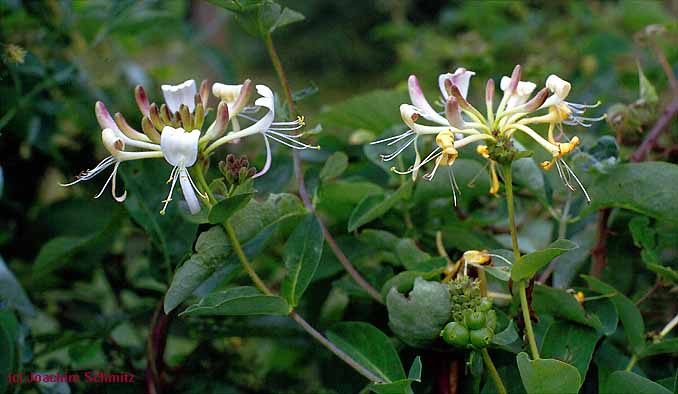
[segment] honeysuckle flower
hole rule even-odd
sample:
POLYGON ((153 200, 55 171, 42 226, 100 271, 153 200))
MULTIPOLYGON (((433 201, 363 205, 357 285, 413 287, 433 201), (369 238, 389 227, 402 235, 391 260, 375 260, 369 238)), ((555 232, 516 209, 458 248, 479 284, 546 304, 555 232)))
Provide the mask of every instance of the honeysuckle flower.
POLYGON ((115 200, 121 202, 125 200, 127 192, 117 195, 116 190, 116 181, 119 165, 125 161, 143 159, 162 158, 172 166, 169 178, 170 190, 159 213, 165 214, 178 180, 184 198, 192 215, 201 210, 200 197, 208 200, 207 190, 201 190, 194 182, 189 171, 200 160, 208 160, 210 155, 221 145, 253 135, 263 135, 268 157, 263 169, 253 176, 260 176, 267 172, 271 165, 270 139, 295 149, 318 148, 298 140, 304 133, 294 134, 289 133, 304 127, 304 118, 300 117, 290 122, 275 122, 275 105, 273 92, 266 85, 256 85, 256 91, 260 96, 250 108, 246 105, 254 87, 249 79, 238 85, 215 84, 211 86, 204 80, 198 89, 194 80, 188 80, 178 85, 161 85, 165 103, 150 103, 143 87, 137 86, 134 91, 135 99, 141 114, 141 132, 133 128, 119 112, 112 117, 102 102, 95 103, 95 116, 102 129, 101 136, 103 145, 111 154, 90 170, 84 171, 72 182, 62 185, 69 186, 91 179, 112 165, 113 171, 96 197, 100 197, 108 185, 112 183, 112 194, 115 200), (214 121, 203 131, 210 89, 219 100, 214 121), (241 131, 238 121, 238 117, 253 123, 241 131), (229 124, 233 126, 232 131, 227 133, 229 124), (257 119, 263 108, 264 114, 257 119))
MULTIPOLYGON (((273 91, 265 85, 256 85, 256 90, 260 97, 255 100, 255 107, 237 114, 237 116, 254 122, 253 124, 241 130, 231 132, 216 140, 206 148, 205 155, 208 155, 221 145, 246 137, 259 134, 263 136, 266 149, 266 160, 262 169, 253 176, 253 179, 263 175, 270 169, 272 158, 271 154, 270 139, 293 149, 301 150, 308 149, 319 149, 319 146, 309 145, 299 140, 305 133, 293 134, 286 133, 302 128, 305 125, 303 116, 299 116, 296 120, 285 122, 274 122, 275 116, 275 101, 273 91), (263 108, 268 111, 258 120, 253 116, 263 108)), ((224 92, 221 90, 216 91, 220 94, 224 92)))
POLYGON ((198 154, 198 142, 200 135, 200 130, 194 130, 190 132, 186 132, 183 128, 173 128, 169 126, 165 126, 161 135, 161 142, 162 152, 165 159, 173 168, 168 181, 171 185, 167 198, 163 201, 164 205, 161 211, 161 215, 165 213, 168 203, 172 200, 172 196, 177 179, 179 180, 183 195, 191 213, 194 214, 200 211, 200 204, 195 192, 207 200, 207 196, 201 193, 194 183, 187 169, 192 166, 196 162, 198 154))
MULTIPOLYGON (((458 148, 484 140, 485 144, 476 146, 476 152, 488 160, 491 184, 490 193, 495 194, 500 190, 496 167, 498 163, 504 165, 514 159, 510 139, 515 132, 521 132, 534 140, 551 155, 551 159, 539 164, 546 171, 555 166, 565 185, 574 191, 574 180, 589 201, 588 194, 570 166, 564 160, 565 156, 575 150, 580 141, 578 137, 567 139, 562 132, 562 125, 579 125, 590 128, 592 122, 600 120, 605 117, 592 118, 583 116, 585 110, 599 105, 576 104, 566 101, 571 89, 570 83, 554 75, 548 77, 544 88, 532 96, 537 86, 533 82, 521 81, 521 69, 519 65, 514 68, 510 77, 503 77, 500 83, 503 96, 495 111, 493 102, 495 85, 493 80, 488 80, 485 93, 486 114, 482 113, 467 100, 470 79, 475 73, 462 68, 450 73, 440 75, 438 81, 442 97, 437 103, 444 105, 444 111, 436 112, 426 99, 415 76, 409 76, 408 87, 412 104, 402 104, 400 108, 402 120, 409 129, 398 135, 371 142, 375 144, 385 143, 389 146, 395 145, 394 152, 380 157, 385 161, 393 160, 409 146, 414 144, 415 162, 406 171, 391 169, 398 174, 411 174, 414 181, 419 170, 434 160, 432 170, 423 177, 431 181, 440 166, 452 166, 459 154, 458 148), (436 146, 425 158, 421 158, 417 144, 419 137, 434 134, 436 146), (533 124, 548 124, 548 133, 546 139, 529 126, 533 124), (435 124, 427 125, 419 123, 421 118, 435 124), (557 139, 554 133, 557 126, 562 134, 557 139), (546 110, 547 114, 537 114, 542 110, 546 110)), ((450 177, 455 203, 457 186, 450 168, 450 177)))

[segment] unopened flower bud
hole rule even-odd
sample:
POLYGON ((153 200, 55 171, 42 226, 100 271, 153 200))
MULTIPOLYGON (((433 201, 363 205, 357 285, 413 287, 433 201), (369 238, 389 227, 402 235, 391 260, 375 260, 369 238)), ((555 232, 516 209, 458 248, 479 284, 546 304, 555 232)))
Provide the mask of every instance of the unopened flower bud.
POLYGON ((156 129, 154 127, 151 121, 148 116, 144 116, 142 119, 141 123, 142 125, 142 129, 145 134, 151 141, 156 143, 160 143, 160 135, 156 129))
POLYGON ((144 141, 150 140, 143 134, 131 127, 126 121, 124 117, 121 113, 115 113, 115 121, 120 130, 128 137, 135 140, 144 141))
POLYGON ((165 124, 161 118, 160 113, 159 107, 154 103, 152 103, 149 108, 149 117, 153 125, 157 131, 161 131, 164 128, 165 124))
POLYGON ((514 67, 511 77, 511 80, 508 88, 506 91, 510 94, 514 94, 517 88, 521 78, 521 67, 519 64, 514 67))
POLYGON ((148 99, 144 89, 141 85, 137 85, 134 92, 135 94, 135 99, 138 107, 140 111, 144 116, 148 116, 150 107, 148 99))
POLYGON ((205 114, 204 107, 202 103, 197 103, 195 108, 194 117, 194 125, 195 129, 201 130, 204 122, 205 114))
POLYGON ((456 98, 451 95, 446 102, 445 113, 447 119, 450 125, 457 128, 461 129, 465 127, 465 124, 461 115, 459 106, 458 102, 456 98))
POLYGON ((486 85, 485 100, 487 104, 491 106, 493 102, 494 93, 495 91, 495 84, 493 79, 488 79, 486 85))
POLYGON ((188 106, 181 104, 180 107, 179 111, 182 127, 186 130, 194 130, 191 112, 189 110, 188 106))
POLYGON ((209 83, 207 80, 203 80, 200 85, 199 91, 198 95, 203 106, 203 107, 207 107, 208 106, 209 94, 209 83))
POLYGON ((162 105, 161 103, 159 114, 162 121, 167 125, 173 125, 173 117, 167 105, 163 103, 162 105))
POLYGON ((95 102, 95 115, 98 122, 102 130, 109 128, 115 131, 119 130, 118 127, 108 111, 104 103, 100 101, 95 102))
POLYGON ((540 108, 547 98, 549 94, 548 88, 543 88, 529 101, 525 105, 524 111, 529 112, 535 111, 540 108))
POLYGON ((210 126, 203 137, 207 141, 218 138, 224 133, 228 125, 229 119, 229 111, 227 103, 225 101, 221 101, 218 106, 215 120, 210 126))

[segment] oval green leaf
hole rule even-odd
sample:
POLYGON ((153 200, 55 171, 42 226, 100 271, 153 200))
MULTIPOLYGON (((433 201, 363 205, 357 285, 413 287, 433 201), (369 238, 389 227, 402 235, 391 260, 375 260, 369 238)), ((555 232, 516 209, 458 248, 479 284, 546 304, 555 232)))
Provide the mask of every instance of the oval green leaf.
POLYGON ((556 257, 562 254, 578 247, 578 246, 569 240, 559 239, 548 246, 546 249, 527 254, 521 257, 514 264, 511 271, 511 276, 514 282, 530 279, 541 269, 547 265, 556 257))
POLYGON ((522 352, 517 355, 517 362, 521 378, 527 394, 577 394, 582 381, 578 370, 574 366, 555 359, 546 359, 530 360, 525 352, 522 352))
POLYGON ((253 192, 234 195, 226 198, 220 201, 211 208, 208 215, 209 224, 217 224, 223 223, 228 219, 236 212, 242 208, 247 204, 254 194, 253 192))
POLYGON ((287 269, 287 275, 282 284, 282 293, 285 298, 292 307, 296 306, 304 292, 312 280, 318 266, 321 256, 323 247, 324 237, 322 228, 317 218, 313 214, 309 214, 299 223, 289 238, 286 245, 284 255, 284 262, 287 269))

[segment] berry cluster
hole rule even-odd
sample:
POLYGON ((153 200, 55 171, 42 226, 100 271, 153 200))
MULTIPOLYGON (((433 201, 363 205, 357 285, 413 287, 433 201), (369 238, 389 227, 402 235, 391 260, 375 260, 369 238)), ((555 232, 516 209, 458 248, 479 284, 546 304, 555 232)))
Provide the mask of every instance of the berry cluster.
POLYGON ((440 334, 447 343, 453 346, 478 350, 487 347, 493 338, 496 325, 496 314, 492 307, 492 302, 480 294, 479 283, 477 279, 472 279, 467 276, 460 276, 451 282, 449 286, 452 304, 451 313, 453 320, 446 325, 440 334))
POLYGON ((254 176, 256 172, 256 168, 252 167, 249 167, 249 161, 245 156, 241 156, 238 160, 233 154, 228 154, 225 161, 219 161, 218 166, 220 171, 224 176, 228 184, 239 184, 243 182, 248 178, 254 176))

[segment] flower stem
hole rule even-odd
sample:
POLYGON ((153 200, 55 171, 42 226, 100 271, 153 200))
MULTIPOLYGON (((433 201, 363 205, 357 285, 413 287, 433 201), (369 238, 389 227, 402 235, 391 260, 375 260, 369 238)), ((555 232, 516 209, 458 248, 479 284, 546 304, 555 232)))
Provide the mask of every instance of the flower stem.
POLYGON ((530 317, 529 308, 527 301, 525 285, 525 281, 520 281, 518 284, 520 296, 521 306, 523 317, 525 323, 526 333, 529 344, 534 361, 540 359, 539 352, 537 347, 532 325, 530 317))
POLYGON ((631 371, 637 362, 638 361, 638 357, 635 355, 633 355, 629 361, 629 362, 624 370, 628 372, 631 371))
MULTIPOLYGON (((513 251, 516 264, 520 258, 520 254, 517 236, 517 230, 515 222, 515 216, 514 199, 512 183, 512 179, 511 164, 503 165, 503 173, 506 192, 509 220, 513 251)), ((526 290, 524 281, 519 281, 518 286, 522 311, 525 324, 527 338, 534 361, 540 358, 530 318, 529 305, 527 301, 526 290)))
MULTIPOLYGON (((295 176, 297 180, 298 190, 299 195, 305 206, 318 220, 323 230, 324 238, 344 268, 358 285, 370 296, 376 301, 383 304, 384 302, 379 291, 377 290, 365 280, 343 252, 320 216, 318 215, 305 187, 303 173, 301 167, 301 161, 297 151, 293 149, 293 161, 295 176)), ((288 81, 283 67, 274 45, 271 34, 267 34, 264 39, 265 44, 273 65, 278 76, 279 81, 283 88, 291 117, 297 116, 290 85, 288 81)))
POLYGON ((245 270, 257 288, 263 293, 267 295, 273 295, 269 289, 261 279, 256 272, 252 267, 243 250, 239 241, 238 240, 234 230, 230 223, 227 221, 223 223, 223 225, 226 231, 232 246, 242 265, 245 270))
POLYGON ((506 394, 507 392, 500 376, 486 348, 483 348, 481 351, 484 362, 487 367, 489 374, 496 386, 499 394, 506 394))
POLYGON ((513 194, 511 165, 509 164, 503 166, 503 174, 506 193, 508 211, 510 231, 511 234, 512 246, 515 261, 514 262, 515 264, 520 257, 517 235, 517 230, 515 222, 514 196, 513 194))

